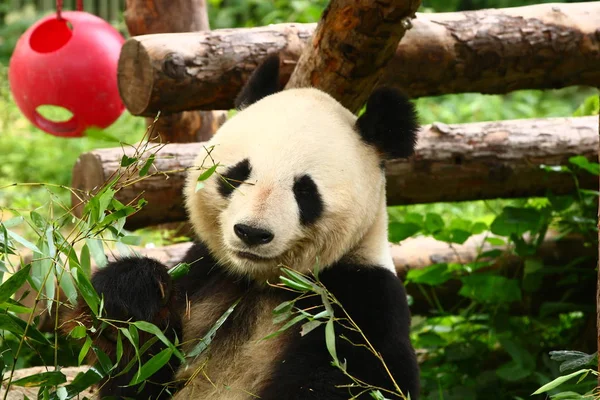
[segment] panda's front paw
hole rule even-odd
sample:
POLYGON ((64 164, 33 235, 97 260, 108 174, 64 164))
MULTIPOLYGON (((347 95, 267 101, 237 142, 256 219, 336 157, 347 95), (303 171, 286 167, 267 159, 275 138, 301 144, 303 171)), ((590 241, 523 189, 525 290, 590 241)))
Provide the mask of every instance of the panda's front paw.
POLYGON ((104 297, 104 304, 105 316, 110 319, 125 321, 126 320, 154 322, 162 311, 168 304, 172 295, 172 281, 166 266, 155 260, 144 257, 131 257, 122 259, 110 263, 105 267, 97 271, 92 278, 92 284, 99 295, 104 297))

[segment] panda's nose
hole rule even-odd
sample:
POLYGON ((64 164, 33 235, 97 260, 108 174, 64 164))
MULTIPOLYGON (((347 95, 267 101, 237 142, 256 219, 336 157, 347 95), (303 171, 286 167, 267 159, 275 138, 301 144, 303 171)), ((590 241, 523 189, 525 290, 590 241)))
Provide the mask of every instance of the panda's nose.
POLYGON ((234 230, 235 234, 246 244, 249 246, 254 246, 259 245, 266 244, 272 241, 274 237, 273 233, 267 230, 253 227, 248 225, 242 224, 234 224, 234 230))

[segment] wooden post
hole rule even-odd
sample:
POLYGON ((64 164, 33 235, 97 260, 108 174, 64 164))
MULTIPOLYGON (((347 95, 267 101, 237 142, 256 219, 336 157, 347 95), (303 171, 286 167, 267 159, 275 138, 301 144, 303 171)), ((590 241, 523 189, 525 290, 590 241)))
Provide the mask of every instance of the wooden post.
MULTIPOLYGON (((205 0, 127 0, 127 6, 125 14, 125 21, 129 32, 132 36, 163 33, 175 33, 210 30, 205 0)), ((154 127, 154 132, 160 136, 160 141, 164 142, 179 143, 203 141, 208 140, 225 120, 226 116, 226 111, 185 111, 180 113, 160 116, 154 127)), ((150 117, 146 119, 148 126, 152 123, 154 118, 150 117)))
POLYGON ((394 0, 383 2, 373 2, 369 0, 332 0, 325 11, 311 39, 310 45, 305 48, 291 77, 285 88, 308 87, 315 87, 328 93, 350 110, 356 112, 361 108, 377 82, 383 70, 394 55, 399 42, 406 32, 412 25, 411 21, 420 5, 421 0, 394 0))

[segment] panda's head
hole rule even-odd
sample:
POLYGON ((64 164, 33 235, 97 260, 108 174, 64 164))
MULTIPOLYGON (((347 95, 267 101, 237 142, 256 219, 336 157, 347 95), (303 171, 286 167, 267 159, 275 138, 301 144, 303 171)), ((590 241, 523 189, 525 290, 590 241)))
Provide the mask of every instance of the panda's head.
POLYGON ((377 264, 393 268, 387 240, 387 220, 383 163, 384 159, 408 157, 413 153, 418 126, 415 111, 411 103, 395 90, 384 88, 376 89, 368 99, 365 112, 359 119, 329 95, 314 88, 279 90, 279 59, 271 56, 254 72, 236 100, 237 114, 226 122, 206 145, 206 151, 197 156, 196 167, 189 174, 185 191, 187 207, 191 222, 199 237, 219 261, 234 272, 259 279, 277 277, 281 265, 304 272, 311 270, 317 261, 323 269, 345 257, 366 264, 377 264), (198 176, 216 163, 217 171, 198 188, 198 176))

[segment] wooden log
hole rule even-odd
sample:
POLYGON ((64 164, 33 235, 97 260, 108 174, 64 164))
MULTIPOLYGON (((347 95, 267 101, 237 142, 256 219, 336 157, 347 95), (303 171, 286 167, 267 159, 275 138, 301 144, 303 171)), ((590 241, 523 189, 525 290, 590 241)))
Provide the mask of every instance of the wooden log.
MULTIPOLYGON (((41 388, 27 385, 23 386, 15 386, 11 385, 7 393, 8 379, 10 375, 10 370, 4 374, 0 389, 0 395, 5 396, 3 399, 10 400, 36 399, 41 388)), ((15 369, 11 382, 30 376, 47 372, 54 370, 47 366, 34 366, 34 367, 15 369)), ((64 374, 66 378, 66 384, 71 384, 78 374, 87 372, 91 367, 87 365, 80 366, 72 366, 60 368, 60 372, 64 374)), ((74 398, 82 399, 87 398, 92 399, 97 392, 97 388, 92 387, 82 391, 74 398)))
MULTIPOLYGON (((568 174, 544 171, 541 165, 568 165, 568 158, 577 155, 596 157, 598 142, 597 116, 588 117, 517 120, 450 125, 438 124, 424 126, 420 133, 415 155, 410 160, 393 160, 386 163, 388 205, 519 197, 543 195, 550 191, 556 194, 566 194, 575 189, 573 177, 568 174)), ((167 222, 187 220, 182 195, 186 167, 190 167, 199 152, 205 151, 202 143, 168 144, 157 152, 149 176, 141 181, 135 171, 123 177, 122 181, 139 180, 120 189, 116 196, 122 202, 127 203, 139 197, 145 198, 149 202, 142 210, 128 218, 128 228, 135 228, 167 222)), ((72 186, 90 193, 119 171, 123 148, 95 150, 81 155, 74 168, 72 186)), ((579 177, 580 187, 597 189, 598 183, 594 176, 583 172, 579 177)), ((133 149, 125 149, 126 154, 131 155, 133 149)), ((73 196, 73 206, 79 201, 73 196)))
MULTIPOLYGON (((202 31, 210 31, 206 0, 127 0, 127 6, 124 16, 129 33, 133 36, 148 34, 171 33, 202 31)), ((153 126, 153 133, 160 142, 176 143, 195 142, 209 140, 226 118, 226 111, 184 111, 184 112, 161 116, 153 126)), ((155 115, 146 119, 148 125, 152 125, 155 115)))
MULTIPOLYGON (((541 4, 533 6, 452 13, 418 14, 411 28, 397 47, 396 53, 382 73, 379 83, 400 87, 412 98, 461 92, 506 93, 514 90, 559 88, 575 85, 600 86, 600 46, 597 28, 600 24, 600 2, 563 4, 541 4)), ((139 36, 129 39, 123 47, 118 67, 118 81, 124 103, 134 115, 154 116, 158 112, 169 113, 195 109, 233 109, 233 100, 250 74, 268 54, 279 53, 283 59, 281 84, 286 85, 303 50, 316 28, 316 24, 278 24, 257 28, 225 29, 206 32, 139 36)))
POLYGON ((315 87, 330 94, 351 111, 356 112, 361 108, 373 89, 381 73, 393 56, 400 40, 412 25, 410 21, 421 4, 421 0, 395 0, 383 2, 373 2, 369 0, 332 0, 327 7, 313 35, 309 46, 305 48, 291 77, 285 88, 304 87, 315 87))

